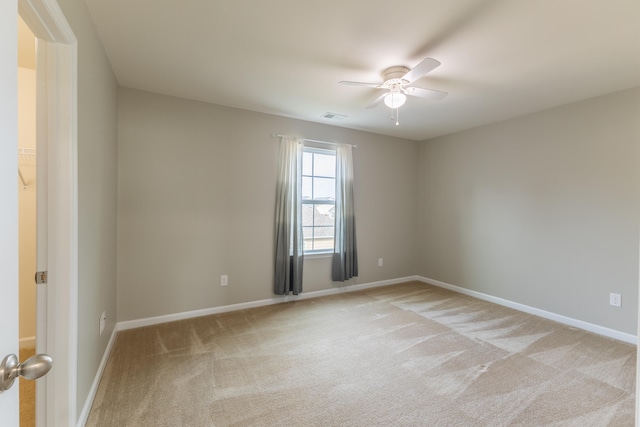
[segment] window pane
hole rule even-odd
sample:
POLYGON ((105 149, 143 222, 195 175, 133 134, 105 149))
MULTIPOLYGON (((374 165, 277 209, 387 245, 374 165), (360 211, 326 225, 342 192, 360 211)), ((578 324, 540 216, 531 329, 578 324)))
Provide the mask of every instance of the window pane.
POLYGON ((332 226, 319 226, 321 227, 316 226, 315 228, 314 226, 314 237, 317 238, 333 238, 334 234, 334 227, 332 226))
POLYGON ((310 252, 331 252, 334 246, 335 208, 335 172, 336 165, 335 154, 331 153, 327 154, 315 148, 305 149, 303 160, 303 179, 302 184, 303 202, 302 207, 304 250, 310 252))
POLYGON ((334 244, 334 227, 314 227, 314 250, 333 250, 334 244))
POLYGON ((313 240, 314 242, 313 235, 314 231, 313 227, 303 227, 303 252, 313 250, 313 240))
POLYGON ((314 176, 335 177, 336 163, 336 159, 335 155, 318 154, 316 153, 314 157, 314 176))
POLYGON ((305 240, 309 238, 310 240, 313 236, 313 232, 314 233, 313 227, 303 227, 303 236, 305 240))
POLYGON ((335 200, 335 179, 331 178, 317 178, 313 177, 313 198, 317 200, 335 200))
POLYGON ((308 199, 309 200, 313 198, 313 190, 312 179, 314 178, 308 177, 302 177, 302 196, 303 200, 308 199))
MULTIPOLYGON (((302 215, 303 227, 312 227, 313 225, 314 219, 313 206, 315 205, 303 203, 302 208, 302 215)), ((312 237, 312 234, 310 234, 309 237, 312 237)), ((305 233, 305 237, 307 236, 305 233)))
POLYGON ((315 226, 334 226, 334 205, 326 205, 320 204, 315 206, 314 213, 314 217, 313 221, 315 226))
POLYGON ((309 175, 309 176, 313 174, 313 153, 307 152, 303 152, 302 174, 305 175, 309 175))

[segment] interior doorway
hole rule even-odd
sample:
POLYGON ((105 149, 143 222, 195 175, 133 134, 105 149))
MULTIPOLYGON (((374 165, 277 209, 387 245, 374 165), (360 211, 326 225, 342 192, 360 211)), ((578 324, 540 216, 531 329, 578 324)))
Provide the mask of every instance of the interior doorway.
MULTIPOLYGON (((19 242, 18 254, 19 262, 19 360, 24 361, 35 354, 36 346, 36 324, 37 314, 35 274, 36 270, 36 218, 37 180, 36 119, 36 37, 18 15, 18 175, 19 231, 18 229, 19 242)), ((36 400, 35 382, 21 379, 19 396, 20 404, 20 427, 35 427, 36 400)))
MULTIPOLYGON (((37 186, 36 113, 36 38, 24 21, 18 15, 18 210, 18 227, 19 245, 18 249, 19 269, 19 326, 20 348, 19 360, 24 361, 36 353, 36 323, 37 315, 35 274, 36 270, 36 216, 37 186)), ((20 427, 35 427, 36 401, 35 382, 20 378, 20 427)))
POLYGON ((77 371, 77 333, 78 259, 77 239, 78 231, 77 204, 77 40, 56 0, 18 0, 18 13, 36 38, 36 110, 37 192, 37 251, 36 270, 47 271, 47 283, 36 285, 36 353, 47 353, 53 358, 54 366, 46 376, 36 380, 36 427, 57 425, 66 426, 76 425, 77 419, 76 385, 77 371))

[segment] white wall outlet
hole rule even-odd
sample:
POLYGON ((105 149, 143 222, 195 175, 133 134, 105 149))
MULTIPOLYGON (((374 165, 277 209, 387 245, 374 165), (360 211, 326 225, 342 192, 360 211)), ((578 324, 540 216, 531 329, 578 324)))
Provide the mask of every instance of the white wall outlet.
POLYGON ((378 261, 378 267, 382 267, 383 265, 383 258, 379 258, 378 261))
POLYGON ((227 286, 228 284, 228 275, 223 275, 221 276, 220 285, 223 286, 227 286))
POLYGON ((103 311, 100 317, 99 324, 99 333, 101 336, 103 332, 106 324, 106 313, 107 312, 103 311))
POLYGON ((621 307, 621 294, 615 293, 610 293, 610 305, 613 306, 617 307, 621 307))

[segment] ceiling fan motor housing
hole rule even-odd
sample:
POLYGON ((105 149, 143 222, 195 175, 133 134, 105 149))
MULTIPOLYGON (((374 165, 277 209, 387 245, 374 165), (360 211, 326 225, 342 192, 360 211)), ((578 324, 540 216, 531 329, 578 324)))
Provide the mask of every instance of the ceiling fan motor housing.
POLYGON ((384 83, 381 85, 390 89, 395 86, 401 85, 399 86, 405 85, 409 83, 409 81, 401 79, 411 70, 407 67, 403 66, 394 66, 384 70, 382 73, 384 83))

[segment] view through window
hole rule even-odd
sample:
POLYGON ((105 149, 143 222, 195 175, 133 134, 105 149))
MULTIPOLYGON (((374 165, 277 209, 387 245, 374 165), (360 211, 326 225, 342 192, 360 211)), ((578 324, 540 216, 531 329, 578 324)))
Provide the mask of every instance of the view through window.
POLYGON ((303 155, 302 169, 302 206, 304 249, 304 253, 313 253, 332 252, 334 247, 335 217, 336 157, 334 150, 305 147, 303 155))

